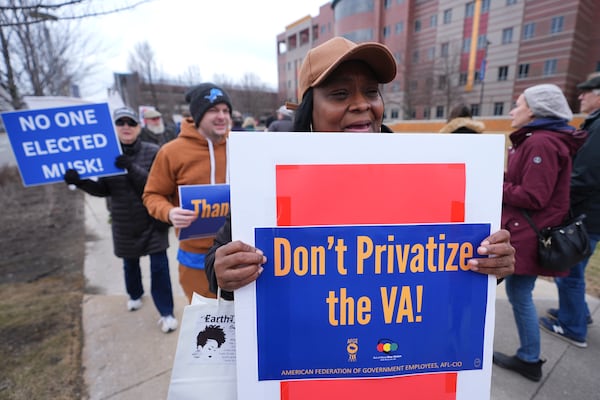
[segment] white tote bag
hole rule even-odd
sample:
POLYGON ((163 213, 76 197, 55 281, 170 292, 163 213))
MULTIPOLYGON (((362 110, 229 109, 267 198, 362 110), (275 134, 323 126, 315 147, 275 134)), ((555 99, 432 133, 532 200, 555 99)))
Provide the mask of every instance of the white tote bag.
POLYGON ((168 400, 208 399, 233 400, 237 399, 236 384, 235 326, 233 301, 222 300, 219 293, 219 300, 215 299, 205 298, 194 293, 191 304, 185 307, 183 314, 168 394, 168 400))

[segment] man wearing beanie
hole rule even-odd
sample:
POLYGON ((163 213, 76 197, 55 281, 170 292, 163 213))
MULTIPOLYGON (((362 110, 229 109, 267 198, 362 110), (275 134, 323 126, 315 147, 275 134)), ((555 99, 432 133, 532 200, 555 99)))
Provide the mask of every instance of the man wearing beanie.
MULTIPOLYGON (((152 217, 173 224, 178 235, 180 229, 188 227, 197 217, 194 211, 181 208, 178 190, 179 185, 218 184, 226 183, 227 177, 226 142, 231 121, 232 106, 228 94, 221 88, 212 83, 203 83, 191 88, 184 97, 189 104, 190 116, 182 121, 180 134, 173 140, 163 145, 158 153, 151 169, 143 194, 144 203, 152 217)), ((179 282, 190 303, 194 292, 206 297, 216 297, 210 292, 204 268, 204 255, 213 243, 213 237, 188 239, 179 242, 178 258, 179 264, 179 282)))
POLYGON ((600 239, 600 174, 600 116, 600 75, 596 74, 577 86, 579 90, 580 112, 589 114, 580 127, 588 132, 588 138, 574 158, 570 184, 570 195, 571 207, 575 215, 585 214, 584 224, 589 234, 592 253, 589 257, 570 269, 567 277, 554 279, 558 289, 559 299, 558 308, 547 309, 547 316, 540 318, 540 325, 543 329, 560 338, 579 347, 587 345, 586 341, 588 326, 593 323, 586 300, 585 269, 600 239))

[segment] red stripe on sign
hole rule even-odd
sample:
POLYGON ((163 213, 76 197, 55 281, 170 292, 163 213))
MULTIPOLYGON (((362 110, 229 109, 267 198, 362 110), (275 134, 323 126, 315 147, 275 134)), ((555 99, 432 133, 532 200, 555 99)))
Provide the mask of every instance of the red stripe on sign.
POLYGON ((278 226, 365 224, 429 223, 464 222, 465 174, 465 164, 372 164, 370 165, 281 165, 276 167, 276 182, 278 226))
MULTIPOLYGON (((281 165, 276 167, 277 225, 283 226, 361 224, 433 223, 464 222, 466 177, 464 164, 370 164, 366 165, 281 165)), ((443 400, 455 400, 457 373, 440 373, 375 379, 358 379, 281 381, 279 397, 283 400, 313 400, 317 398, 343 398, 347 400, 389 397, 392 392, 398 397, 443 400)))
POLYGON ((456 384, 457 376, 454 372, 444 374, 418 375, 401 377, 374 379, 351 379, 331 380, 285 381, 280 383, 280 400, 334 399, 355 400, 386 398, 418 399, 429 400, 456 400, 456 384))

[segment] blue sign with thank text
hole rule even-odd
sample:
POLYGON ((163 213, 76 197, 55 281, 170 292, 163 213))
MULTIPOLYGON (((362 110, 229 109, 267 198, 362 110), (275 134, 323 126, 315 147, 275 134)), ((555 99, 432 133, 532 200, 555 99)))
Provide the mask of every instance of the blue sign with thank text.
POLYGON ((263 251, 268 260, 261 275, 256 282, 257 337, 258 343, 258 380, 279 380, 349 378, 367 378, 447 371, 482 369, 488 276, 470 271, 466 261, 478 257, 476 250, 479 244, 490 232, 490 224, 458 224, 333 226, 257 228, 255 232, 255 246, 263 251))
POLYGON ((179 195, 181 207, 185 209, 192 210, 196 213, 197 218, 188 228, 182 228, 179 232, 178 240, 182 240, 214 236, 220 227, 225 223, 226 217, 229 212, 230 200, 230 184, 199 184, 197 185, 185 185, 179 186, 179 195))
POLYGON ((114 164, 116 157, 122 153, 107 103, 98 103, 65 107, 8 112, 1 115, 25 186, 62 182, 65 171, 74 168, 82 178, 116 175, 126 173, 123 169, 117 168, 114 164))

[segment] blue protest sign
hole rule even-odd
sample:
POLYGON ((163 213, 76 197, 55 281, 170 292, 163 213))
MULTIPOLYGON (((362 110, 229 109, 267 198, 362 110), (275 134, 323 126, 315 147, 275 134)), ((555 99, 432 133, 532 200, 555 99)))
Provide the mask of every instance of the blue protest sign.
POLYGON ((483 337, 486 316, 487 276, 470 271, 466 261, 476 256, 478 244, 490 233, 490 224, 433 224, 427 225, 336 226, 260 228, 255 230, 256 246, 263 251, 268 261, 256 285, 258 360, 258 380, 333 378, 368 378, 434 372, 482 369, 483 363, 483 337))
POLYGON ((230 200, 230 186, 227 184, 202 184, 198 185, 185 185, 179 186, 179 193, 180 203, 182 208, 195 211, 198 217, 189 227, 180 229, 178 238, 181 240, 214 236, 218 230, 225 222, 226 217, 229 212, 230 200))
POLYGON ((114 165, 115 158, 122 153, 107 103, 100 103, 65 107, 19 111, 3 113, 2 118, 25 186, 62 182, 65 171, 74 168, 82 178, 105 176, 120 174, 126 172, 114 165))

